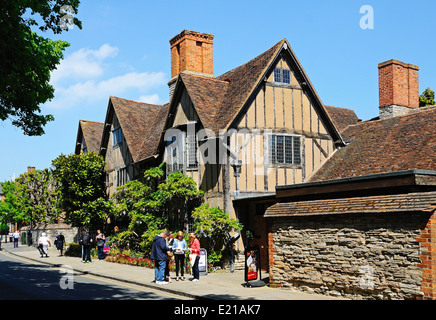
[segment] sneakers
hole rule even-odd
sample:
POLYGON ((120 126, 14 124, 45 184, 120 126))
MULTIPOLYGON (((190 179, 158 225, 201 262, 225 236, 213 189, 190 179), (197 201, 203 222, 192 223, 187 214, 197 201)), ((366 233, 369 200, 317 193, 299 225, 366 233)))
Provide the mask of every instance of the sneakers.
POLYGON ((169 283, 165 281, 156 281, 155 283, 159 285, 166 285, 169 283))

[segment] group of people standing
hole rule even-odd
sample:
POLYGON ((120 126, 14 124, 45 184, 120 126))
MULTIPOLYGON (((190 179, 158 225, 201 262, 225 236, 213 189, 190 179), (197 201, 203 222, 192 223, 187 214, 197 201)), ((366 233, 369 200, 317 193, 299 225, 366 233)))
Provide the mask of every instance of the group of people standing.
MULTIPOLYGON (((193 277, 191 281, 199 281, 200 272, 199 271, 200 249, 200 243, 195 234, 190 232, 188 244, 184 238, 184 234, 181 230, 175 235, 165 230, 153 239, 152 248, 150 258, 155 261, 155 284, 168 284, 171 280, 169 266, 170 261, 174 256, 176 281, 185 281, 185 263, 188 254, 190 264, 191 264, 193 277)), ((94 240, 91 236, 88 230, 84 229, 80 238, 79 242, 82 246, 82 262, 86 263, 91 262, 91 246, 94 240)), ((38 248, 42 258, 44 255, 48 258, 48 247, 52 245, 46 233, 42 233, 38 241, 38 248)), ((103 249, 106 239, 103 233, 99 230, 97 230, 96 242, 98 250, 98 259, 102 261, 105 257, 103 249)), ((64 236, 59 232, 54 243, 62 257, 65 241, 64 236)))
MULTIPOLYGON (((93 244, 93 240, 88 230, 84 229, 80 238, 79 242, 82 247, 82 262, 86 263, 91 261, 91 245, 93 244)), ((52 245, 50 240, 45 232, 43 232, 38 240, 38 245, 37 247, 42 257, 49 257, 48 248, 52 245)), ((98 260, 102 260, 105 258, 105 254, 103 250, 105 243, 106 238, 105 237, 101 230, 97 230, 96 242, 98 251, 98 260)), ((59 231, 53 244, 59 252, 60 256, 63 256, 63 252, 65 245, 65 237, 59 231)))
MULTIPOLYGON (((79 242, 82 246, 82 262, 85 263, 90 263, 91 261, 91 245, 93 244, 93 240, 88 230, 84 229, 82 232, 82 235, 79 241, 79 242)), ((105 254, 103 250, 105 243, 105 239, 106 241, 105 235, 100 231, 102 230, 97 230, 96 242, 98 251, 98 260, 104 260, 105 256, 105 254)))
POLYGON ((153 243, 150 258, 155 261, 155 283, 161 285, 167 284, 172 281, 169 272, 169 263, 172 257, 174 256, 176 277, 175 281, 184 280, 186 253, 189 253, 189 257, 192 268, 192 272, 193 276, 192 281, 199 281, 200 242, 199 241, 194 233, 189 233, 189 245, 187 244, 182 231, 180 231, 175 235, 165 230, 163 231, 153 239, 153 243))
POLYGON ((9 235, 10 242, 13 242, 14 244, 14 248, 17 248, 18 246, 19 240, 21 236, 20 232, 17 229, 14 233, 10 232, 9 235))

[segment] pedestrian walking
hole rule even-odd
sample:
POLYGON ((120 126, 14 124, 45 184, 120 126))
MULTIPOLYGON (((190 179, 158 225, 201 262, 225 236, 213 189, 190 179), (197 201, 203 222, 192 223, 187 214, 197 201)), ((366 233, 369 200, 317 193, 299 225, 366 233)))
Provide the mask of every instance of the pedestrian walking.
POLYGON ((160 234, 155 236, 153 240, 152 248, 150 258, 155 261, 155 283, 161 285, 169 284, 165 281, 164 276, 165 272, 166 262, 168 259, 168 253, 169 249, 166 245, 166 241, 165 240, 169 235, 168 231, 164 230, 160 234))
POLYGON ((173 244, 172 249, 174 254, 175 266, 176 277, 176 281, 183 280, 181 281, 185 280, 184 274, 185 268, 185 261, 186 257, 187 245, 182 231, 179 231, 173 241, 173 244), (180 269, 180 275, 181 277, 179 279, 179 267, 180 269))
POLYGON ((82 235, 80 241, 79 241, 82 246, 82 262, 85 263, 90 263, 91 261, 91 248, 92 240, 91 238, 88 230, 84 230, 82 233, 82 235))
POLYGON ((189 243, 190 258, 193 263, 191 263, 192 267, 193 278, 190 280, 195 281, 199 281, 199 270, 200 250, 200 243, 195 234, 196 233, 191 233, 190 232, 189 237, 190 245, 189 243))
POLYGON ((41 236, 38 241, 39 251, 40 249, 41 259, 44 255, 47 257, 49 257, 48 252, 48 247, 51 246, 51 243, 49 239, 46 234, 47 233, 42 233, 41 236))
POLYGON ((56 247, 60 254, 60 256, 63 256, 63 250, 65 242, 65 238, 60 231, 59 233, 58 231, 58 235, 57 235, 55 240, 54 243, 56 247))
POLYGON ((105 254, 103 250, 105 243, 105 239, 106 241, 105 235, 100 231, 102 230, 97 230, 96 243, 97 243, 98 255, 98 260, 104 260, 105 256, 105 254))
POLYGON ((20 234, 18 230, 16 230, 13 235, 14 239, 14 248, 18 248, 18 241, 19 243, 20 234))
POLYGON ((174 238, 174 234, 171 232, 170 232, 168 237, 164 240, 166 240, 166 245, 169 249, 168 253, 167 251, 168 258, 166 262, 165 273, 165 280, 171 283, 170 270, 169 265, 172 259, 173 255, 172 250, 172 246, 174 238))

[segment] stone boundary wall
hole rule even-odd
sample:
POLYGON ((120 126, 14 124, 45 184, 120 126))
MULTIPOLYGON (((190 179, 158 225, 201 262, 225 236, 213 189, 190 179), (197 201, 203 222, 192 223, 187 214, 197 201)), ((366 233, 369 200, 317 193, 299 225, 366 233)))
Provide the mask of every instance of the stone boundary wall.
MULTIPOLYGON (((434 269, 424 267, 426 252, 423 252, 423 245, 430 237, 424 238, 427 233, 430 214, 419 213, 403 213, 385 214, 372 214, 326 215, 273 218, 269 219, 269 247, 270 283, 276 286, 296 288, 305 292, 344 297, 354 299, 418 299, 431 298, 431 294, 426 293, 422 286, 427 281, 429 287, 434 287, 434 269)), ((429 264, 434 265, 434 259, 429 264)))
MULTIPOLYGON (((42 234, 42 233, 46 233, 52 245, 52 248, 54 248, 54 241, 59 231, 64 235, 66 244, 71 243, 77 243, 79 238, 79 229, 75 227, 71 227, 70 225, 62 224, 43 224, 35 227, 31 229, 32 241, 32 245, 36 247, 38 240, 42 234)), ((29 226, 21 228, 22 236, 29 230, 29 226)))

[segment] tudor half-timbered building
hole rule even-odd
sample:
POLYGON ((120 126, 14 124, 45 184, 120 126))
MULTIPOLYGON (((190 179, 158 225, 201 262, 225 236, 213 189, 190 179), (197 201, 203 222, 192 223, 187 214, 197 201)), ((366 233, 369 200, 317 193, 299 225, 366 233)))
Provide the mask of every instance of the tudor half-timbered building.
MULTIPOLYGON (((255 237, 266 253, 266 226, 262 216, 266 208, 260 201, 264 197, 274 195, 276 186, 303 183, 344 143, 330 115, 339 115, 344 109, 332 107, 327 111, 286 39, 282 40, 266 51, 248 62, 219 76, 213 76, 212 35, 185 30, 171 40, 172 79, 169 83, 171 101, 161 145, 165 149, 164 156, 168 172, 181 171, 192 177, 206 194, 206 201, 212 205, 221 207, 254 231, 255 237)), ((357 117, 353 116, 348 118, 350 122, 357 122, 357 117)))
MULTIPOLYGON (((178 170, 194 179, 200 189, 205 191, 205 199, 211 206, 219 206, 233 217, 239 219, 254 235, 253 241, 266 250, 266 226, 263 214, 275 192, 276 186, 303 183, 344 143, 337 129, 358 121, 353 110, 324 106, 287 40, 283 39, 267 50, 246 63, 219 76, 213 75, 213 35, 185 30, 170 40, 172 77, 169 83, 170 103, 163 105, 153 105, 115 97, 110 97, 104 123, 100 124, 100 145, 97 152, 106 160, 107 192, 111 196, 117 187, 133 179, 141 179, 145 169, 165 161, 167 174, 178 170)), ((242 238, 238 243, 239 249, 243 249, 245 231, 242 238)), ((75 152, 80 152, 79 143, 75 152)))
MULTIPOLYGON (((395 60, 379 64, 380 117, 360 122, 353 110, 324 105, 288 42, 284 39, 246 63, 218 76, 213 73, 213 35, 184 30, 170 40, 171 56, 171 79, 168 84, 170 103, 160 106, 111 97, 102 130, 99 152, 106 160, 108 193, 112 194, 117 186, 133 179, 140 179, 145 169, 165 162, 167 174, 178 171, 192 177, 210 205, 219 207, 244 224, 235 248, 241 252, 249 244, 260 245, 261 268, 269 270, 270 281, 276 285, 304 287, 317 292, 374 297, 375 290, 365 290, 358 281, 363 271, 372 271, 378 298, 435 299, 436 195, 436 178, 434 148, 435 106, 418 109, 418 67, 395 60)), ((76 153, 90 147, 80 123, 76 153)))

